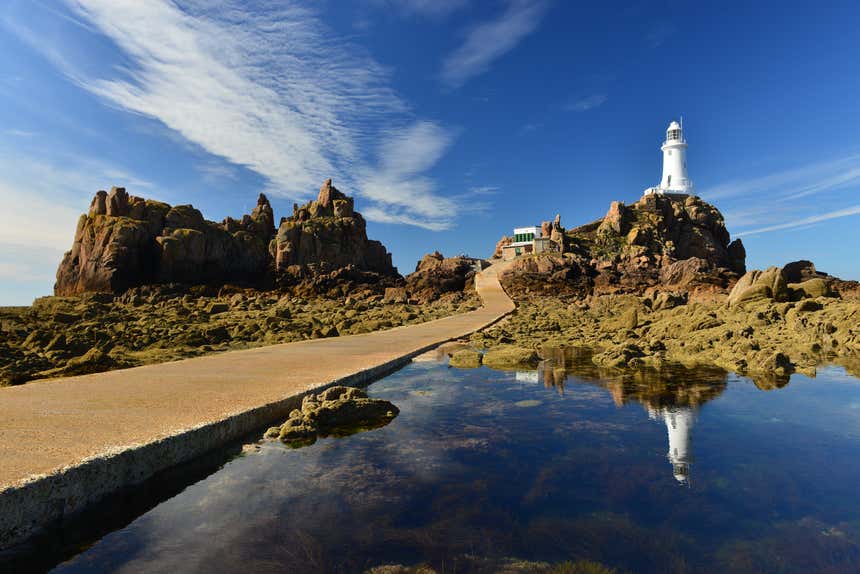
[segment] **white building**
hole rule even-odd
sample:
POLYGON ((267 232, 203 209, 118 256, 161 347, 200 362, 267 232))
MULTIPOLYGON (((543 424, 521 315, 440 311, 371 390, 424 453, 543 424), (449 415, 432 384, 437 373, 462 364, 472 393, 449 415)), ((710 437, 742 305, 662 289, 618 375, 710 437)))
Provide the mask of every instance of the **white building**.
POLYGON ((668 407, 670 408, 653 409, 649 408, 649 417, 655 420, 662 418, 666 425, 668 434, 669 446, 667 457, 672 465, 674 478, 681 484, 687 484, 689 479, 691 465, 693 460, 691 449, 691 433, 695 418, 695 413, 692 407, 668 407))
POLYGON ((694 189, 693 183, 688 177, 686 156, 687 144, 683 131, 683 125, 673 120, 669 125, 666 132, 666 139, 661 147, 663 154, 663 174, 659 186, 649 188, 644 191, 644 195, 656 194, 679 195, 688 195, 693 193, 694 189))
POLYGON ((535 226, 528 227, 514 228, 513 243, 502 247, 502 255, 504 260, 510 260, 522 255, 545 252, 551 249, 551 241, 549 237, 543 237, 541 227, 535 226))

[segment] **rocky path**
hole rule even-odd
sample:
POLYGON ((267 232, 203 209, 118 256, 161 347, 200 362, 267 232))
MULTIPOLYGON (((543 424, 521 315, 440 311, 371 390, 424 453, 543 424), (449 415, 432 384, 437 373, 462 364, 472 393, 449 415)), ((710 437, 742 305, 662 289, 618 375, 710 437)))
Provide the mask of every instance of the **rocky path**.
POLYGON ((497 275, 504 263, 485 269, 475 280, 484 307, 474 311, 421 324, 366 334, 304 341, 82 376, 33 382, 0 390, 0 547, 16 542, 42 526, 75 511, 115 489, 139 482, 160 470, 202 454, 288 413, 301 393, 337 382, 362 383, 405 363, 415 355, 448 340, 461 337, 489 325, 514 309, 514 304, 501 287, 497 275))

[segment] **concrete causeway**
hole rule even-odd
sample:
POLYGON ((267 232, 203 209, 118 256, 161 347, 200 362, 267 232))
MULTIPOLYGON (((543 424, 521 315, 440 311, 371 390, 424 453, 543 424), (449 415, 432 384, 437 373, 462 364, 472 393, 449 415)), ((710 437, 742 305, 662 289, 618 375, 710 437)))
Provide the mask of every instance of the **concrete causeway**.
POLYGON ((476 277, 476 287, 484 305, 478 310, 428 322, 366 334, 288 343, 82 376, 38 381, 0 389, 0 548, 8 547, 77 512, 114 491, 140 483, 160 471, 196 457, 288 415, 306 392, 335 384, 365 384, 408 363, 415 356, 449 340, 465 336, 499 320, 516 308, 497 280, 504 262, 487 268, 476 277))

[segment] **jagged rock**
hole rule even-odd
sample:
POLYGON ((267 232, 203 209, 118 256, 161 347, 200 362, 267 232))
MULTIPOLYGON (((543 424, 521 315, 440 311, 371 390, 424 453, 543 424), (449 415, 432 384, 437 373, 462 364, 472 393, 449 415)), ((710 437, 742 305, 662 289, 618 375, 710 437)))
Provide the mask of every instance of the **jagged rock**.
POLYGON ((826 274, 818 272, 813 262, 806 260, 797 260, 789 263, 783 266, 782 271, 788 283, 801 283, 814 278, 826 277, 826 274))
POLYGON ((492 257, 494 259, 498 259, 502 258, 503 252, 503 248, 513 243, 513 236, 503 236, 497 243, 494 250, 492 257))
POLYGON ((437 299, 443 294, 453 292, 461 292, 470 285, 475 274, 475 260, 462 256, 447 258, 437 251, 426 255, 417 264, 415 272, 406 277, 406 289, 414 299, 421 303, 437 299))
POLYGON ((586 296, 592 293, 642 292, 650 287, 680 289, 695 293, 724 293, 745 269, 745 250, 740 240, 731 241, 720 212, 711 205, 694 196, 681 198, 649 194, 630 206, 614 201, 605 216, 600 220, 563 232, 558 219, 543 226, 550 230, 564 257, 551 253, 544 253, 516 260, 502 282, 512 296, 521 297, 536 293, 568 293, 586 296))
POLYGON ((367 239, 366 224, 362 216, 353 210, 353 200, 331 185, 331 180, 327 180, 321 188, 317 199, 301 207, 296 206, 292 217, 283 218, 271 247, 277 271, 295 278, 331 272, 336 269, 351 266, 359 270, 392 277, 398 277, 396 268, 392 265, 391 256, 380 242, 367 239))
POLYGON ((598 229, 598 233, 613 233, 619 235, 626 235, 632 216, 631 210, 623 202, 613 201, 607 213, 604 217, 598 229))
POLYGON ((202 214, 190 205, 173 206, 129 195, 124 188, 114 187, 109 194, 100 190, 92 201, 89 213, 79 219, 72 248, 64 257, 58 269, 55 295, 68 295, 90 291, 121 292, 138 285, 179 282, 194 283, 235 281, 255 282, 267 272, 269 265, 267 246, 272 235, 271 208, 262 194, 254 213, 236 224, 218 224, 204 220, 202 214))

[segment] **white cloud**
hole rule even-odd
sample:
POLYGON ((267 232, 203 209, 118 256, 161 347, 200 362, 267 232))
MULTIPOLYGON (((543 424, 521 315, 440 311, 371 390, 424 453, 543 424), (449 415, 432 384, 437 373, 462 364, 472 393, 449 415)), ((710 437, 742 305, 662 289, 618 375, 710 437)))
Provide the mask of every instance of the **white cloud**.
POLYGON ((824 161, 793 168, 756 178, 737 179, 702 190, 701 194, 704 199, 712 200, 744 196, 758 196, 768 194, 779 200, 787 200, 843 188, 853 183, 860 183, 860 154, 855 154, 833 160, 824 161))
POLYGON ((373 0, 373 3, 381 7, 388 8, 393 8, 403 13, 412 14, 434 18, 443 17, 463 8, 468 4, 467 0, 373 0))
POLYGON ((718 200, 722 205, 727 223, 738 237, 782 230, 806 227, 825 221, 857 214, 858 206, 845 206, 845 192, 854 192, 860 184, 860 154, 850 154, 836 159, 807 164, 759 177, 735 180, 704 189, 701 193, 702 197, 711 202, 718 200))
POLYGON ((420 121, 399 130, 391 130, 378 147, 378 167, 364 171, 358 184, 363 196, 381 204, 375 208, 366 209, 364 213, 369 220, 390 223, 398 222, 436 230, 447 229, 460 210, 456 199, 435 193, 436 183, 422 174, 433 167, 445 153, 453 141, 454 134, 435 123, 427 121, 420 121))
POLYGON ((854 205, 854 206, 832 211, 787 222, 754 229, 741 232, 736 234, 736 236, 744 236, 774 231, 806 227, 818 223, 838 218, 846 217, 854 215, 860 215, 860 205, 854 205))
POLYGON ((564 108, 569 111, 584 112, 598 107, 607 101, 608 97, 606 94, 595 94, 570 102, 564 108))
MULTIPOLYGON (((432 125, 414 120, 407 106, 389 85, 389 72, 359 46, 332 32, 315 11, 296 0, 262 5, 262 10, 248 11, 239 0, 225 0, 216 6, 203 1, 65 0, 74 19, 98 30, 117 45, 128 64, 103 70, 101 78, 79 72, 94 65, 75 66, 58 46, 37 42, 34 34, 18 25, 17 33, 45 55, 67 77, 113 106, 154 119, 209 153, 261 175, 267 182, 266 193, 298 200, 311 196, 323 180, 332 177, 347 194, 356 189, 381 210, 396 206, 400 222, 434 228, 451 225, 456 212, 443 209, 454 201, 434 193, 435 183, 423 173, 437 162, 444 151, 384 148, 380 156, 383 162, 375 169, 367 152, 389 137, 390 125, 432 125)), ((206 177, 230 177, 226 170, 201 164, 206 177)), ((417 146, 434 142, 418 134, 406 143, 417 146)), ((429 11, 431 3, 410 2, 411 9, 429 11)))
POLYGON ((466 37, 465 42, 443 61, 441 76, 443 82, 450 88, 458 88, 473 77, 488 71, 494 62, 513 49, 527 36, 537 28, 545 11, 545 2, 538 0, 508 0, 506 10, 496 19, 481 23, 470 30, 466 37))
POLYGON ((26 303, 36 293, 46 294, 51 292, 55 272, 64 252, 71 248, 78 219, 88 208, 95 191, 105 186, 105 182, 125 182, 131 192, 142 189, 151 197, 158 196, 158 190, 150 183, 118 167, 99 161, 68 154, 52 154, 51 160, 40 159, 34 154, 15 146, 0 145, 0 266, 0 276, 3 280, 0 290, 0 296, 5 302, 26 303), (22 288, 23 283, 33 284, 22 288))

